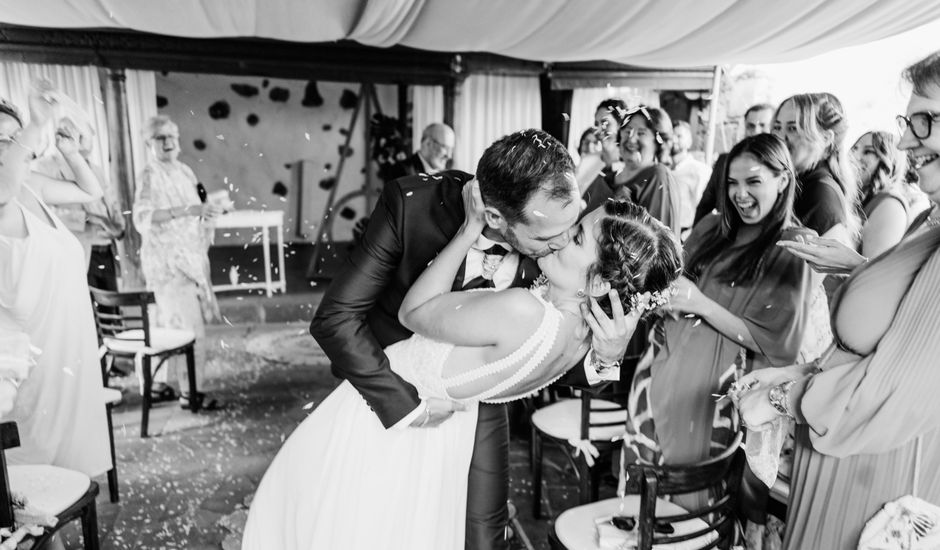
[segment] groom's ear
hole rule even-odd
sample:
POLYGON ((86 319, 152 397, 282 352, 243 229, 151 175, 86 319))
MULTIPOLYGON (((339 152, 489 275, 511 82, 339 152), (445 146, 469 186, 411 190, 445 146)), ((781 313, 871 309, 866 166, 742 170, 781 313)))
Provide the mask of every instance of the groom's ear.
POLYGON ((484 209, 484 215, 486 223, 491 229, 495 230, 501 234, 504 232, 508 225, 507 221, 499 211, 499 210, 494 207, 486 206, 484 209))

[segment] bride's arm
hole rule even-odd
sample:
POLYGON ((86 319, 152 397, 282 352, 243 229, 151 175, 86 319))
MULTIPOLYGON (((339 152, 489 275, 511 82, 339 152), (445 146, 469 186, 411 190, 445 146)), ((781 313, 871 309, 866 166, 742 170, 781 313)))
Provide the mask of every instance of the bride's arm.
POLYGON ((414 320, 416 310, 434 298, 451 290, 454 278, 467 253, 482 232, 485 224, 483 217, 483 204, 477 180, 473 180, 464 185, 462 192, 465 214, 465 220, 453 238, 423 272, 413 284, 404 298, 399 310, 399 320, 405 326, 414 331, 410 324, 414 320))

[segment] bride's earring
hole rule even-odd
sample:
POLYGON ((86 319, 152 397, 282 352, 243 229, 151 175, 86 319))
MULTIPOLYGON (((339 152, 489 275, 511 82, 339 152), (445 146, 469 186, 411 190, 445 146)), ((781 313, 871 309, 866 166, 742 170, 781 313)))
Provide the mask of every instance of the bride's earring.
POLYGON ((577 297, 582 299, 586 297, 586 295, 583 289, 579 289, 577 292, 577 297))

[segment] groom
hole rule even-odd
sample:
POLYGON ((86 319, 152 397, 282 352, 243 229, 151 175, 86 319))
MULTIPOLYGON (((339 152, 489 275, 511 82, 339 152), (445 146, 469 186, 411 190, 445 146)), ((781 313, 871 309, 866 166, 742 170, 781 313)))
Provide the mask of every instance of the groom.
MULTIPOLYGON (((383 348, 412 335, 398 320, 398 310, 409 287, 455 234, 465 218, 461 190, 474 176, 454 169, 434 175, 418 174, 387 183, 359 246, 351 254, 342 272, 332 279, 309 330, 331 360, 333 374, 350 382, 362 395, 387 429, 419 429, 438 425, 454 413, 451 405, 436 401, 422 402, 414 388, 391 370, 383 348)), ((493 143, 480 159, 476 176, 486 207, 487 229, 469 253, 453 284, 453 291, 486 286, 498 288, 528 287, 540 272, 533 258, 544 256, 567 246, 570 229, 580 217, 581 203, 572 160, 563 145, 544 131, 528 130, 508 135, 493 143)), ((502 534, 507 521, 509 432, 505 405, 480 405, 468 488, 466 549, 478 550, 507 547, 502 534)), ((619 364, 631 332, 623 315, 608 319, 598 308, 597 314, 586 308, 583 313, 594 330, 592 352, 566 376, 565 382, 582 385, 619 377, 619 364)))

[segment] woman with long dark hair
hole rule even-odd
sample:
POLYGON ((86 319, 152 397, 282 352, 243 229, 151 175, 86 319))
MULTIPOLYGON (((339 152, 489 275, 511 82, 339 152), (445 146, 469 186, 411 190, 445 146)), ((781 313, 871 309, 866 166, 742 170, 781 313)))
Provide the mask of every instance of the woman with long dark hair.
POLYGON ((788 151, 781 140, 766 133, 743 139, 729 152, 726 176, 720 183, 721 208, 697 224, 685 244, 686 272, 677 282, 677 292, 667 309, 672 315, 664 318, 633 381, 628 443, 643 458, 673 464, 693 463, 709 457, 714 448, 724 448, 732 438, 729 407, 723 402, 719 407, 713 397, 741 364, 739 357, 745 355, 745 364, 755 369, 791 364, 798 356, 802 346, 812 273, 804 263, 773 244, 805 234, 791 211, 795 193, 795 176, 788 151))

